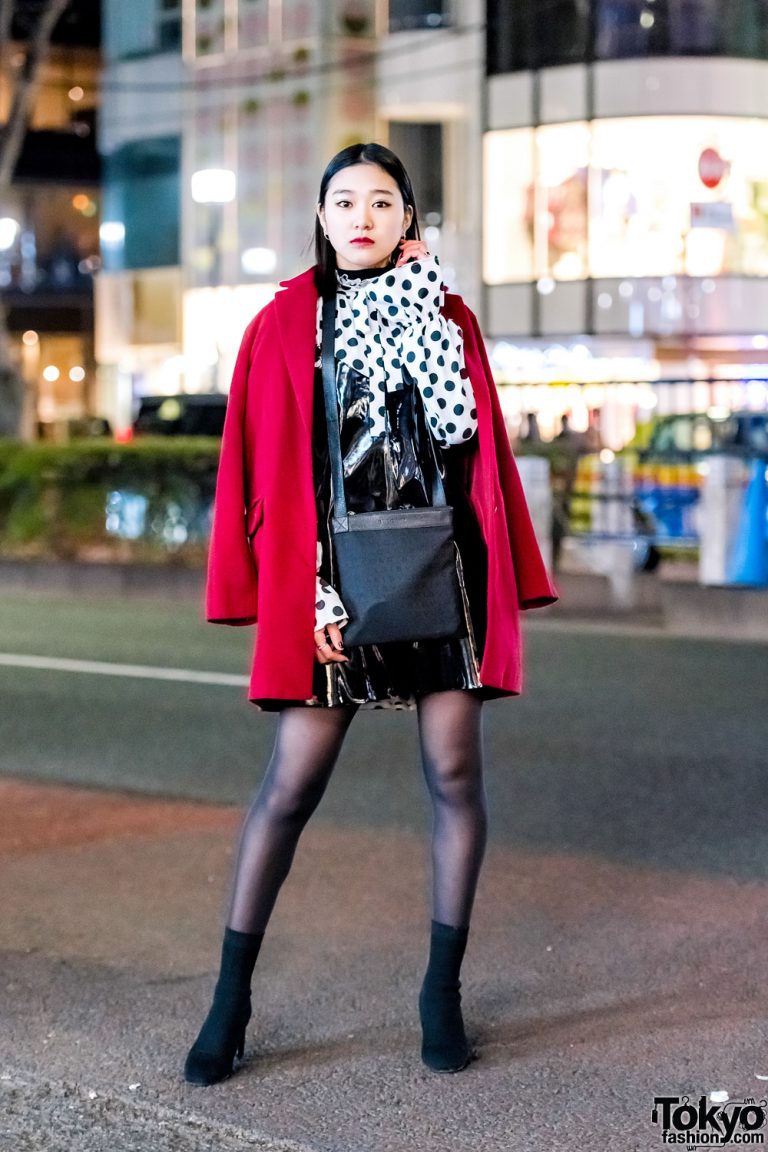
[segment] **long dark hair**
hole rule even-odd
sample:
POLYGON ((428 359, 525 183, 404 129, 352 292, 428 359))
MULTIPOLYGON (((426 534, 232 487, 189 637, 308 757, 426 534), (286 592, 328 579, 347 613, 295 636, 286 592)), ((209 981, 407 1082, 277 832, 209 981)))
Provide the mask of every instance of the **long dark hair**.
MULTIPOLYGON (((318 205, 324 205, 328 187, 335 174, 347 167, 361 163, 368 163, 377 165, 387 172, 397 185, 405 206, 412 208, 412 218, 406 233, 406 239, 420 239, 420 234, 414 193, 410 179, 401 161, 391 150, 377 143, 358 143, 343 149, 330 160, 322 176, 318 198, 318 205)), ((325 237, 320 219, 316 215, 315 226, 315 255, 316 263, 315 276, 318 290, 323 297, 335 295, 336 289, 336 254, 329 240, 325 237)), ((392 256, 397 257, 397 249, 392 256)))

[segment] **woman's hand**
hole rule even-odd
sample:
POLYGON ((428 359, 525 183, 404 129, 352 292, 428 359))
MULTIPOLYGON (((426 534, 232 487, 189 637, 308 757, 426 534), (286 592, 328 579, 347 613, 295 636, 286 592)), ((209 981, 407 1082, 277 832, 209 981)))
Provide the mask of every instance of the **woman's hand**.
POLYGON ((399 268, 409 261, 425 257, 429 255, 426 243, 423 240, 412 239, 400 241, 401 252, 396 263, 395 267, 399 268))
POLYGON ((343 644, 341 631, 338 625, 331 623, 324 628, 314 633, 315 645, 315 659, 322 664, 337 662, 348 662, 348 658, 343 653, 343 644))

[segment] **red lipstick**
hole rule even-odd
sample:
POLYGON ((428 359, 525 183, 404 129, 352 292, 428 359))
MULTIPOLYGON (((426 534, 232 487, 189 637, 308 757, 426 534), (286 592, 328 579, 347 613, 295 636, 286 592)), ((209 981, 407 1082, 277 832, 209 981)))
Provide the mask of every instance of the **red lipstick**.
POLYGON ((360 237, 355 239, 351 241, 352 244, 357 245, 364 245, 366 246, 371 245, 375 242, 372 239, 364 237, 360 237))

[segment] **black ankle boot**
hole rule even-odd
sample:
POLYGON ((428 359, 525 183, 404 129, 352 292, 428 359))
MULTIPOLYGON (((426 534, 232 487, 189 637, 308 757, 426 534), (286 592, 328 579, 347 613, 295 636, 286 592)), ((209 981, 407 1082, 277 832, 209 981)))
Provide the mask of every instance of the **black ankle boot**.
POLYGON ((422 1027, 422 1061, 434 1072, 457 1072, 465 1068, 475 1056, 467 1040, 462 1016, 459 974, 468 936, 468 929, 459 929, 433 921, 432 925, 429 962, 419 997, 419 1008, 422 1027))
POLYGON ((200 1086, 210 1086, 232 1075, 234 1058, 243 1056, 245 1032, 251 1014, 250 981, 264 934, 241 933, 227 928, 224 935, 220 971, 211 1007, 201 1030, 186 1059, 183 1078, 189 1083, 200 1086))

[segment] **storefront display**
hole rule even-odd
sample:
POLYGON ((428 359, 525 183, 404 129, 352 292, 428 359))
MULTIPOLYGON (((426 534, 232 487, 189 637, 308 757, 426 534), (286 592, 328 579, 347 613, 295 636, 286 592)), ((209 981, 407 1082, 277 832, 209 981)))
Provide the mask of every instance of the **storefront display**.
POLYGON ((768 276, 768 122, 754 119, 670 116, 617 119, 488 132, 485 141, 486 226, 484 272, 488 284, 512 283, 535 279, 574 280, 586 277, 623 279, 685 275, 702 278, 723 275, 768 276))

